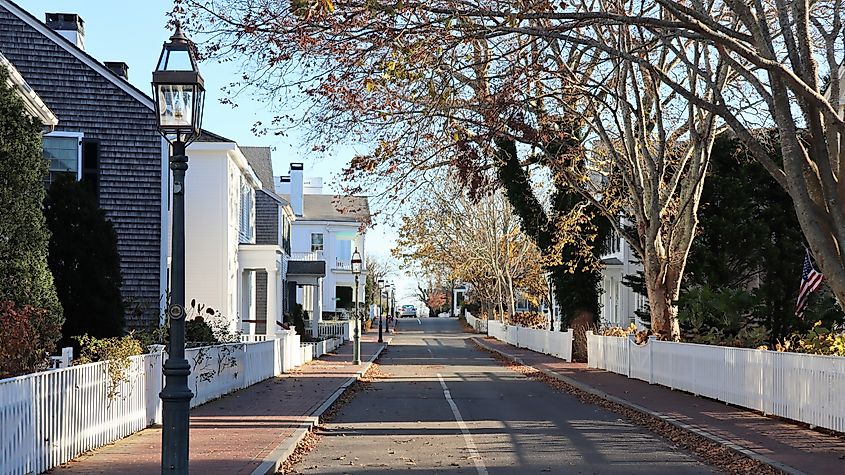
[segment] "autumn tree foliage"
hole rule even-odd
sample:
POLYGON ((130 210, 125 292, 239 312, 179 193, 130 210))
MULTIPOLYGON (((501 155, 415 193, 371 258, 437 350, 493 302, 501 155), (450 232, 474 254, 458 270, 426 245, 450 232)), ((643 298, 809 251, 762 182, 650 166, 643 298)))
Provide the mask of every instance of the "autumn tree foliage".
POLYGON ((55 340, 60 336, 61 326, 50 314, 48 310, 26 305, 20 306, 11 301, 0 301, 0 360, 0 379, 34 372, 45 369, 47 365, 49 352, 55 345, 55 340))
POLYGON ((553 282, 554 297, 559 307, 561 328, 566 328, 574 320, 579 320, 582 324, 593 325, 598 319, 601 275, 599 261, 606 248, 606 243, 612 229, 608 220, 602 216, 578 193, 573 191, 563 175, 554 172, 554 166, 560 162, 560 156, 565 153, 572 153, 572 149, 580 151, 581 139, 573 133, 571 139, 560 143, 558 147, 550 148, 549 153, 533 154, 521 161, 514 141, 497 140, 499 159, 495 164, 499 181, 506 194, 515 214, 519 217, 522 229, 538 247, 543 255, 543 264, 553 282), (532 169, 529 164, 547 172, 550 179, 548 189, 537 189, 532 180, 532 169))
POLYGON ((418 282, 417 287, 417 297, 425 305, 429 312, 428 317, 435 317, 448 309, 448 305, 447 290, 444 289, 441 284, 438 284, 436 279, 432 279, 429 275, 425 283, 418 282))
POLYGON ((633 2, 531 2, 442 0, 384 4, 361 0, 340 1, 260 2, 181 0, 176 9, 199 34, 206 33, 207 54, 243 58, 246 73, 235 89, 245 88, 274 99, 293 97, 310 101, 307 113, 292 119, 281 115, 268 129, 307 125, 317 147, 351 139, 374 144, 372 152, 354 159, 347 177, 359 186, 388 186, 385 192, 395 204, 424 185, 443 167, 452 168, 472 190, 486 187, 484 170, 494 166, 494 141, 505 138, 527 148, 543 150, 560 138, 568 117, 584 118, 587 127, 588 161, 562 161, 555 169, 586 199, 603 212, 642 259, 654 330, 668 337, 678 338, 676 302, 697 223, 697 210, 714 135, 729 126, 750 152, 791 195, 803 233, 840 304, 845 302, 845 218, 842 149, 845 126, 841 106, 842 84, 843 0, 760 3, 647 1, 633 2), (765 129, 772 124, 779 130, 783 163, 773 163, 765 129))
POLYGON ((410 265, 418 265, 424 273, 432 275, 445 274, 441 282, 452 280, 469 283, 477 300, 486 304, 485 310, 491 315, 515 314, 515 301, 520 293, 537 302, 545 296, 545 283, 542 266, 542 258, 536 246, 523 232, 506 199, 499 192, 479 196, 477 202, 469 198, 456 186, 447 186, 446 189, 416 203, 413 211, 403 218, 400 234, 394 254, 410 265))

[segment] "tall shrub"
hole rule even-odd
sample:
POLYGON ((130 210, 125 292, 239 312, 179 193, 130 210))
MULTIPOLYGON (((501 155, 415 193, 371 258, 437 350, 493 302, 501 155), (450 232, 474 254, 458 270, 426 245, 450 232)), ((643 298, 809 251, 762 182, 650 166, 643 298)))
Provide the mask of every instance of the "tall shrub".
POLYGON ((64 309, 63 342, 70 344, 73 337, 86 334, 98 338, 115 337, 123 334, 124 310, 120 292, 121 278, 119 256, 117 248, 117 236, 111 223, 99 207, 94 193, 86 183, 77 181, 71 177, 63 177, 52 184, 45 201, 44 212, 51 235, 48 262, 54 277, 58 296, 64 309))
MULTIPOLYGON (((62 323, 62 308, 57 296, 53 280, 47 261, 49 235, 42 210, 44 195, 43 177, 47 171, 47 165, 42 155, 41 126, 26 113, 22 102, 12 87, 7 84, 8 71, 0 67, 0 301, 12 301, 19 307, 29 306, 46 309, 46 318, 33 320, 34 330, 46 336, 51 334, 50 327, 62 323)), ((54 345, 49 341, 43 350, 51 351, 54 345)), ((0 346, 7 343, 0 340, 0 346)))
POLYGON ((60 326, 51 316, 47 310, 30 306, 16 306, 13 301, 0 301, 0 378, 10 377, 42 370, 46 367, 47 359, 47 353, 59 336, 60 326))
MULTIPOLYGON (((710 172, 702 194, 699 233, 691 247, 685 282, 685 290, 680 299, 680 319, 692 336, 703 331, 717 332, 729 339, 753 325, 763 325, 772 341, 781 339, 794 331, 806 331, 819 318, 827 325, 841 322, 842 314, 827 291, 813 293, 804 319, 796 317, 794 311, 805 253, 804 237, 789 196, 760 164, 752 159, 740 141, 728 134, 722 134, 715 140, 712 151, 710 172)), ((772 145, 771 160, 781 163, 777 133, 769 132, 772 145)))

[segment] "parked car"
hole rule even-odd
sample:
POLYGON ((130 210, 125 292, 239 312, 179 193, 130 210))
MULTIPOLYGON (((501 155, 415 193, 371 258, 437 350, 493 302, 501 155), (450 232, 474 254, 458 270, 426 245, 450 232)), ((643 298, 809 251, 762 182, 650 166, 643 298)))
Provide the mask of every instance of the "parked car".
POLYGON ((411 305, 403 305, 401 308, 399 316, 402 317, 409 317, 413 318, 417 317, 416 308, 415 306, 411 305))

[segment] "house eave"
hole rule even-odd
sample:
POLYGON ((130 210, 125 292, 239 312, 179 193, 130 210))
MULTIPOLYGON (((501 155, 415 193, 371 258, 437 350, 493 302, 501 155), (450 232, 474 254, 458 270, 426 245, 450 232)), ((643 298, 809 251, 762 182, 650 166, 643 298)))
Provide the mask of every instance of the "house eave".
POLYGON ((8 78, 7 83, 18 91, 18 95, 24 101, 24 106, 28 114, 37 119, 46 127, 51 131, 58 123, 58 119, 55 115, 41 99, 39 95, 32 89, 20 73, 8 59, 0 53, 0 65, 6 68, 8 72, 8 78))

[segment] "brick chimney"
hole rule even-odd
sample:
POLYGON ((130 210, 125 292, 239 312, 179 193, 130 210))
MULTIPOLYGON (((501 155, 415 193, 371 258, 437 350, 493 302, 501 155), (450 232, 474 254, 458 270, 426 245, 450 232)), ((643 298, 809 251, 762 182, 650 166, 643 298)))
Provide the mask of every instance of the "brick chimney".
POLYGON ((107 68, 117 75, 121 77, 126 80, 128 80, 128 65, 124 62, 112 62, 108 61, 103 63, 107 68))
POLYGON ((82 50, 85 51, 84 38, 84 22, 79 15, 71 13, 45 13, 45 21, 46 25, 63 36, 82 50))

